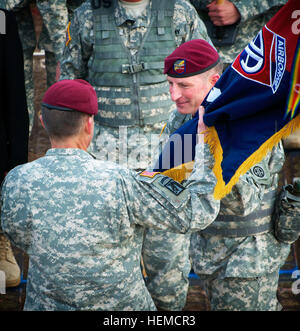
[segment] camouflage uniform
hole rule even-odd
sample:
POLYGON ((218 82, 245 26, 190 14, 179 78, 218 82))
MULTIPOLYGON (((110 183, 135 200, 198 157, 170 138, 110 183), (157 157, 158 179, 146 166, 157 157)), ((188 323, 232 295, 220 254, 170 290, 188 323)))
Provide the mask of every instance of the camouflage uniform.
MULTIPOLYGON (((162 111, 164 120, 168 118, 168 114, 176 106, 171 102, 168 90, 168 85, 163 75, 163 82, 156 83, 153 79, 145 85, 140 86, 139 90, 132 96, 129 92, 136 89, 128 87, 122 97, 114 100, 115 96, 123 93, 120 87, 110 86, 108 82, 111 78, 109 73, 102 81, 104 86, 98 87, 90 79, 92 69, 95 61, 99 58, 99 66, 95 65, 95 72, 100 67, 106 65, 100 61, 105 56, 96 55, 96 47, 106 47, 109 39, 105 40, 103 34, 112 34, 97 26, 97 33, 95 35, 93 11, 89 0, 76 10, 70 28, 70 40, 65 48, 61 71, 61 79, 80 78, 88 80, 99 92, 99 99, 102 104, 99 108, 99 113, 103 114, 106 107, 110 110, 114 110, 114 104, 127 106, 133 114, 135 105, 146 108, 149 104, 153 113, 162 111), (164 95, 151 96, 152 91, 160 92, 164 88, 164 95), (140 102, 136 102, 135 97, 142 95, 140 102), (103 36, 96 46, 95 38, 99 39, 103 36), (156 103, 154 107, 150 104, 156 99, 156 103)), ((162 125, 162 119, 150 124, 120 125, 115 127, 96 118, 95 123, 95 131, 90 150, 99 159, 117 162, 134 169, 144 169, 149 165, 156 149, 162 125)), ((167 257, 165 253, 170 249, 160 241, 161 234, 155 230, 145 232, 144 251, 144 263, 147 271, 148 279, 147 285, 156 304, 160 308, 175 310, 183 307, 187 290, 189 265, 183 260, 183 265, 179 267, 182 271, 181 282, 177 279, 178 271, 167 276, 162 272, 167 266, 161 256, 167 257), (165 299, 156 301, 157 282, 165 284, 158 288, 162 291, 158 294, 165 299), (159 264, 161 268, 155 268, 155 273, 150 273, 153 265, 159 264), (175 293, 175 299, 169 299, 169 293, 175 293), (154 250, 158 251, 157 256, 154 250), (153 248, 155 242, 157 246, 153 248)), ((122 38, 123 54, 129 51, 132 57, 139 54, 141 44, 145 45, 150 37, 154 44, 159 38, 163 38, 167 35, 155 36, 150 35, 150 18, 156 18, 151 11, 158 2, 151 0, 149 5, 137 20, 128 14, 118 1, 114 1, 115 6, 114 17, 118 25, 117 30, 120 35, 113 38, 122 38), (143 38, 147 32, 147 38, 143 38)), ((170 23, 159 29, 167 31, 172 26, 171 34, 175 36, 175 41, 171 42, 166 39, 162 45, 166 45, 164 51, 166 57, 176 47, 185 41, 199 38, 209 40, 204 24, 199 18, 194 8, 185 0, 177 0, 173 2, 174 7, 170 23)), ((188 247, 188 241, 179 242, 176 252, 186 251, 188 247)), ((159 2, 160 6, 165 6, 171 2, 164 0, 159 2)), ((162 76, 163 64, 163 58, 160 62, 160 76, 162 76)), ((111 66, 107 65, 107 73, 112 72, 111 66)), ((157 50, 152 46, 154 52, 157 50)), ((148 70, 142 73, 147 74, 148 70)), ((132 116, 129 112, 128 117, 132 116)), ((160 54, 162 58, 164 53, 160 54)), ((109 114, 109 118, 113 116, 109 114)))
MULTIPOLYGON (((145 231, 142 254, 144 263, 145 270, 147 275, 146 282, 147 287, 157 307, 162 310, 173 311, 182 310, 185 306, 189 283, 188 277, 191 269, 191 265, 189 257, 190 237, 190 233, 185 235, 155 230, 148 227, 145 231)), ((163 130, 159 138, 159 149, 155 151, 156 155, 155 160, 168 140, 170 134, 180 127, 186 117, 176 110, 171 113, 170 118, 163 130)))
MULTIPOLYGON (((281 142, 259 163, 250 169, 233 188, 231 193, 221 200, 219 216, 211 225, 203 231, 191 234, 190 254, 193 269, 200 277, 203 287, 207 292, 213 310, 277 310, 279 306, 276 296, 278 284, 279 270, 284 263, 290 251, 290 245, 277 240, 274 235, 274 224, 270 223, 275 203, 275 194, 278 183, 278 175, 284 163, 284 153, 281 142)), ((164 143, 169 135, 191 117, 191 115, 182 115, 175 111, 171 116, 162 136, 162 143, 164 143)), ((163 239, 166 246, 168 239, 171 248, 174 239, 170 236, 163 239)), ((176 235, 177 245, 181 235, 176 235)), ((181 241, 185 240, 183 235, 181 241)))
POLYGON ((65 40, 65 32, 68 19, 68 10, 66 0, 54 0, 50 1, 36 0, 7 0, 6 5, 6 9, 13 10, 15 13, 19 28, 19 33, 23 47, 24 59, 25 82, 30 124, 30 132, 32 128, 34 119, 34 94, 33 71, 33 54, 36 47, 45 50, 45 63, 47 75, 47 87, 49 87, 55 82, 57 62, 59 62, 63 51, 63 47, 65 40), (35 4, 35 3, 40 12, 43 20, 42 30, 37 44, 35 29, 30 7, 30 6, 35 4))
MULTIPOLYGON (((285 4, 288 0, 230 0, 237 8, 241 16, 240 22, 238 23, 236 39, 234 44, 230 46, 216 46, 217 50, 225 64, 231 64, 235 58, 256 35, 261 29, 275 14, 279 10, 281 6, 285 4)), ((212 1, 207 0, 190 0, 190 1, 198 11, 200 17, 204 19, 208 19, 206 5, 212 1)))
POLYGON ((214 200, 212 193, 215 182, 215 178, 211 170, 213 158, 207 156, 209 146, 197 145, 195 169, 186 185, 182 186, 169 178, 159 174, 152 177, 146 177, 113 163, 96 160, 88 153, 79 149, 49 149, 45 156, 12 170, 6 177, 2 190, 1 222, 3 230, 16 245, 28 253, 30 257, 25 310, 155 310, 155 306, 145 285, 140 268, 140 258, 144 227, 150 227, 182 233, 201 230, 212 222, 219 210, 219 202, 214 200))
MULTIPOLYGON (((75 11, 73 20, 70 27, 70 40, 64 51, 60 79, 68 79, 81 78, 90 82, 99 94, 99 101, 101 105, 99 109, 99 114, 102 118, 96 118, 94 139, 89 150, 100 159, 114 161, 128 166, 135 169, 143 169, 149 166, 151 158, 151 145, 155 145, 155 141, 151 143, 151 139, 156 140, 155 134, 160 134, 162 122, 166 120, 170 111, 175 107, 170 99, 167 82, 163 74, 163 58, 157 64, 161 82, 157 82, 150 78, 147 84, 141 84, 134 87, 128 85, 116 87, 108 82, 114 74, 111 70, 113 64, 117 59, 106 64, 110 59, 104 59, 105 54, 97 55, 104 47, 108 47, 105 38, 111 35, 112 31, 105 31, 105 27, 101 26, 101 18, 97 24, 97 33, 95 33, 93 11, 89 0, 75 11), (141 117, 150 105, 153 116, 162 115, 160 119, 154 120, 150 123, 143 122, 141 117), (124 123, 113 125, 113 121, 121 118, 122 112, 115 115, 116 107, 129 109, 124 119, 124 123), (107 75, 103 74, 103 78, 97 84, 91 81, 91 76, 99 70, 107 70, 107 75), (127 118, 130 123, 135 115, 138 123, 132 124, 125 123, 127 118), (141 109, 140 113, 134 115, 134 109, 137 105, 141 109), (104 110, 107 118, 103 118, 104 110), (165 90, 164 95, 159 91, 165 90), (105 69, 98 69, 104 65, 105 69), (95 66, 95 61, 99 62, 95 66), (131 91, 135 91, 131 96, 131 91), (153 93, 158 93, 154 97, 153 93)), ((113 38, 120 39, 116 47, 123 47, 119 57, 127 52, 129 57, 138 58, 142 52, 141 45, 145 46, 148 42, 150 27, 154 25, 152 11, 154 5, 165 6, 172 2, 152 0, 139 18, 133 18, 117 0, 113 0, 110 4, 115 6, 113 25, 117 24, 117 35, 113 37, 111 43, 115 42, 113 38)), ((175 47, 188 40, 199 38, 208 40, 206 29, 203 23, 199 18, 194 8, 185 0, 177 0, 172 4, 174 12, 167 24, 163 22, 164 16, 157 15, 164 25, 158 28, 159 33, 170 30, 173 25, 172 35, 173 41, 167 40, 161 43, 165 47, 163 51, 168 55, 175 47)), ((144 70, 136 75, 139 81, 141 75, 150 75, 155 70, 144 70)), ((152 43, 163 40, 164 35, 154 35, 152 43)), ((153 58, 158 56, 162 57, 164 53, 153 55, 153 58)), ((156 52, 154 45, 151 51, 156 52)), ((152 60, 148 57, 148 63, 152 60)), ((114 25, 112 30, 116 30, 114 25)))

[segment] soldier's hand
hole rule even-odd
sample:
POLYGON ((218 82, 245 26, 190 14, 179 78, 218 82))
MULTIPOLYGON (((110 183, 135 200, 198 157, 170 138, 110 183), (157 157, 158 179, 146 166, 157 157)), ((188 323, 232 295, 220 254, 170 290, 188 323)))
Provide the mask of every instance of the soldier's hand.
POLYGON ((197 131, 197 143, 204 143, 204 139, 205 135, 207 132, 208 128, 205 124, 203 120, 203 116, 205 112, 204 107, 202 106, 200 106, 198 110, 199 114, 199 117, 197 131))
POLYGON ((219 26, 230 25, 235 23, 239 20, 241 16, 238 10, 232 2, 228 0, 224 0, 224 3, 219 5, 214 1, 211 3, 207 5, 208 11, 209 10, 208 14, 210 18, 214 25, 219 26))

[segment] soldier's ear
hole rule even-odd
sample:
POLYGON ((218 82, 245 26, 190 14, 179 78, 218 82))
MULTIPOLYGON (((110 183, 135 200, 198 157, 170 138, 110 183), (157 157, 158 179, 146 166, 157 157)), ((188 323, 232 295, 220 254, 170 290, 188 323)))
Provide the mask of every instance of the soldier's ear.
POLYGON ((209 79, 209 81, 212 86, 213 87, 216 83, 220 77, 221 76, 217 73, 215 73, 211 75, 209 79))
POLYGON ((86 121, 85 124, 85 130, 89 135, 93 132, 94 128, 94 116, 88 116, 86 121))

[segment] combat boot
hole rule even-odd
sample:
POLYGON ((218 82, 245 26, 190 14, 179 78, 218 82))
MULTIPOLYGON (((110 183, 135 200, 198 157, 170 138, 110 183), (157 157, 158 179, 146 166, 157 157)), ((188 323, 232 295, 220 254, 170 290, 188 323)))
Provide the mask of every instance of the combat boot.
POLYGON ((300 149, 300 129, 298 129, 285 139, 283 140, 283 144, 285 149, 300 149))
POLYGON ((10 242, 1 232, 0 235, 0 270, 5 272, 6 287, 14 287, 19 285, 20 283, 20 273, 21 275, 20 269, 15 259, 10 242))

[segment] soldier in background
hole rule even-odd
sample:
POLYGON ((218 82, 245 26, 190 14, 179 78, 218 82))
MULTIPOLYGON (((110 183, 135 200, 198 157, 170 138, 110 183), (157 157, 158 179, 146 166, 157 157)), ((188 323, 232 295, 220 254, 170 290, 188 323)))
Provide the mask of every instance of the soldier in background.
POLYGON ((50 1, 32 0, 6 0, 6 8, 14 12, 17 20, 19 33, 23 48, 25 76, 25 82, 28 108, 29 118, 29 132, 32 134, 29 145, 30 153, 30 158, 36 158, 36 155, 43 154, 50 145, 48 138, 41 126, 36 122, 33 133, 32 129, 34 124, 35 112, 34 101, 35 97, 33 75, 33 54, 36 49, 45 50, 46 83, 47 87, 51 86, 56 80, 56 69, 62 54, 65 40, 66 26, 69 14, 71 15, 75 7, 80 5, 84 0, 54 0, 50 1), (42 28, 39 34, 34 21, 33 14, 38 15, 40 14, 42 18, 42 28))
POLYGON ((33 73, 33 54, 37 46, 37 39, 31 11, 32 6, 37 5, 43 19, 43 25, 41 33, 39 37, 38 48, 45 50, 45 59, 47 74, 47 84, 48 86, 52 85, 55 81, 56 66, 61 56, 63 48, 63 44, 65 39, 65 29, 68 19, 68 13, 65 0, 43 1, 36 1, 28 0, 24 1, 16 0, 7 0, 6 6, 8 10, 13 10, 16 16, 24 54, 25 82, 30 123, 30 132, 32 128, 34 116, 34 96, 33 73))
POLYGON ((262 27, 263 27, 288 0, 264 0, 260 1, 254 0, 223 0, 219 1, 203 0, 190 0, 198 12, 199 15, 205 23, 208 29, 208 32, 226 67, 232 63, 236 57, 257 34, 262 27), (217 4, 218 1, 222 4, 217 4))
POLYGON ((126 165, 134 169, 144 169, 150 164, 151 150, 151 135, 160 133, 162 125, 174 108, 168 93, 168 85, 162 72, 164 57, 179 45, 188 40, 198 38, 209 40, 204 24, 199 18, 194 8, 185 0, 170 1, 166 0, 108 0, 103 2, 93 1, 87 1, 75 11, 73 19, 68 29, 68 38, 64 52, 61 68, 61 79, 83 78, 90 82, 99 94, 99 113, 95 119, 95 133, 90 150, 98 159, 111 160, 126 165))
MULTIPOLYGON (((1 223, 3 230, 16 245, 28 253, 30 260, 24 310, 157 310, 145 285, 140 268, 140 259, 144 227, 154 227, 160 230, 182 233, 201 230, 211 223, 219 210, 219 202, 214 199, 212 194, 216 180, 211 170, 213 159, 204 140, 203 134, 199 134, 195 160, 195 170, 184 186, 161 174, 144 172, 140 174, 114 163, 96 160, 86 151, 92 139, 94 126, 94 116, 98 111, 97 95, 90 84, 82 80, 62 80, 51 86, 43 97, 42 120, 50 138, 52 147, 45 156, 12 170, 5 179, 2 190, 1 223)), ((204 130, 203 121, 199 121, 199 133, 204 130)))

